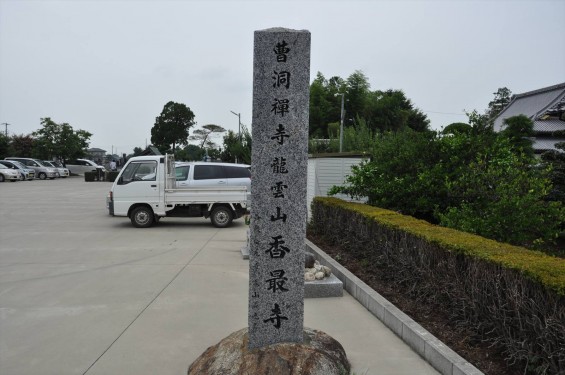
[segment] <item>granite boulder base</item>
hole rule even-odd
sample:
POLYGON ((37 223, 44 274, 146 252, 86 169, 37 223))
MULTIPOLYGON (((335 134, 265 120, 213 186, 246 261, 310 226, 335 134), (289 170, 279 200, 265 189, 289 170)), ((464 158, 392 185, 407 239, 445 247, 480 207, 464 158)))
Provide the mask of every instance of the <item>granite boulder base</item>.
POLYGON ((265 346, 261 348, 253 349, 248 349, 248 329, 246 328, 233 333, 215 345, 207 349, 188 369, 188 375, 270 375, 274 374, 281 375, 299 374, 304 375, 345 375, 350 374, 350 366, 343 348, 338 342, 328 335, 321 331, 304 328, 304 339, 302 343, 279 343, 265 346))

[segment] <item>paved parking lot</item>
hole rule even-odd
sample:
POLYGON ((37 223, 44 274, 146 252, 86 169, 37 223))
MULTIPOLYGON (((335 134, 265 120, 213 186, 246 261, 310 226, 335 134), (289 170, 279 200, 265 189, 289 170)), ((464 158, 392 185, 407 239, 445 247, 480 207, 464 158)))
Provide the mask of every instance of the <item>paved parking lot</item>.
MULTIPOLYGON (((51 181, 28 181, 0 184, 0 374, 15 375, 43 374, 184 374, 190 363, 207 348, 229 334, 247 325, 248 261, 242 259, 240 249, 244 245, 247 229, 242 220, 236 220, 231 228, 217 229, 204 219, 163 219, 158 226, 147 229, 134 229, 127 218, 109 217, 105 208, 105 198, 111 184, 106 182, 85 182, 81 176, 51 181)), ((310 299, 305 300, 305 325, 327 332, 343 345, 357 375, 366 374, 436 374, 434 370, 349 295, 340 298, 310 299)))

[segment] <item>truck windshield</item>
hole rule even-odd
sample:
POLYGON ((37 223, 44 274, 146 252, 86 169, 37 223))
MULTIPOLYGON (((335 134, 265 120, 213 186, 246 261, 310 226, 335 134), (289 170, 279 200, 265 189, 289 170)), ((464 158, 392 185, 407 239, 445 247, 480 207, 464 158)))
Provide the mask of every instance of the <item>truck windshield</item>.
POLYGON ((144 161, 142 162, 133 162, 127 165, 123 171, 121 179, 123 184, 125 184, 136 181, 156 181, 156 171, 157 163, 154 161, 144 161))

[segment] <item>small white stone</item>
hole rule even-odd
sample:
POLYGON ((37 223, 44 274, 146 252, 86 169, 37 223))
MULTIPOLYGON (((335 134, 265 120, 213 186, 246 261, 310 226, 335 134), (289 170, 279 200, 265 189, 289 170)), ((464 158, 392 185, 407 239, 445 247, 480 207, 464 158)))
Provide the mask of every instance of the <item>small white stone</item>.
POLYGON ((326 277, 329 277, 331 274, 331 270, 330 268, 326 266, 322 266, 323 270, 324 273, 326 277))
POLYGON ((315 275, 315 279, 320 280, 322 280, 324 277, 324 272, 317 272, 315 275))
POLYGON ((311 273, 305 273, 304 277, 305 281, 314 281, 316 279, 314 275, 311 273))

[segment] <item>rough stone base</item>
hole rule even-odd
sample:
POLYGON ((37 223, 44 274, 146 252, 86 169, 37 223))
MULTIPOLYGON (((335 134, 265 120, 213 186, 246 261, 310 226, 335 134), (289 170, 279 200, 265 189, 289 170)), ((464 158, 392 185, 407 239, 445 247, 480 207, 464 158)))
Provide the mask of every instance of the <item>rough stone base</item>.
POLYGON ((343 283, 335 275, 331 274, 330 276, 321 280, 309 281, 305 281, 304 290, 304 297, 307 298, 343 297, 343 283))
POLYGON ((280 343, 253 350, 248 350, 248 329, 246 328, 233 333, 215 345, 209 348, 195 361, 191 365, 188 370, 188 375, 269 375, 273 374, 282 375, 300 374, 305 375, 350 375, 350 366, 343 348, 338 342, 323 332, 306 328, 304 330, 304 343, 280 343))

